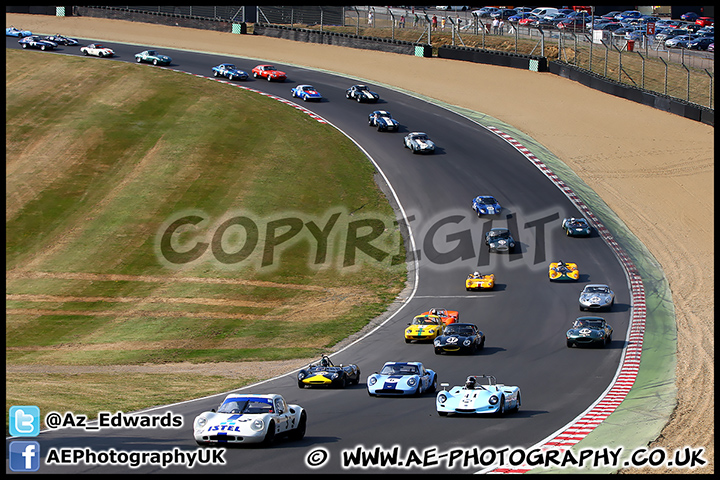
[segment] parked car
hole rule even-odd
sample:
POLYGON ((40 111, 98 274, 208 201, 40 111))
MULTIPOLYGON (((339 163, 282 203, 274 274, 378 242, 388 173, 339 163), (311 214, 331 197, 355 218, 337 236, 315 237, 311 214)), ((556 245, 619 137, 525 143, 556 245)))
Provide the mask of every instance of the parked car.
POLYGON ((713 26, 714 22, 713 18, 709 17, 700 17, 694 22, 697 24, 703 26, 713 26))
POLYGON ((680 35, 671 38, 665 41, 665 48, 687 48, 687 43, 698 38, 700 38, 695 35, 680 35))
POLYGON ((619 21, 625 21, 642 17, 643 14, 640 11, 636 10, 627 10, 615 16, 615 19, 619 21))
POLYGON ((481 8, 472 12, 472 14, 477 16, 481 18, 490 18, 491 14, 495 12, 500 10, 499 8, 495 7, 483 7, 481 8))
POLYGON ((709 45, 714 44, 714 37, 700 37, 688 42, 687 43, 686 48, 690 49, 699 50, 708 50, 709 45))
POLYGON ((491 18, 505 19, 509 19, 509 18, 517 13, 516 9, 502 8, 497 11, 491 13, 491 18))
POLYGON ((689 21, 694 22, 699 16, 700 15, 694 12, 686 12, 680 16, 681 19, 685 21, 689 21))

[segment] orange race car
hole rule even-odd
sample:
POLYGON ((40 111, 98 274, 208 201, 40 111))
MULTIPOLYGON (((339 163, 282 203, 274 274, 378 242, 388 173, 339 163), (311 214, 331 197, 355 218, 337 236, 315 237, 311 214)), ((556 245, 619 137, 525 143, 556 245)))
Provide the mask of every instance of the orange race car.
POLYGON ((474 290, 493 289, 495 280, 494 274, 482 274, 478 272, 473 273, 469 274, 466 280, 466 291, 474 290))
POLYGON ((579 272, 577 264, 567 262, 560 261, 556 262, 550 263, 548 271, 549 279, 552 281, 563 281, 561 280, 577 281, 579 277, 579 272))
POLYGON ((446 326, 459 321, 459 311, 450 311, 445 309, 437 308, 433 308, 426 312, 421 313, 420 315, 436 315, 440 317, 443 324, 446 326))

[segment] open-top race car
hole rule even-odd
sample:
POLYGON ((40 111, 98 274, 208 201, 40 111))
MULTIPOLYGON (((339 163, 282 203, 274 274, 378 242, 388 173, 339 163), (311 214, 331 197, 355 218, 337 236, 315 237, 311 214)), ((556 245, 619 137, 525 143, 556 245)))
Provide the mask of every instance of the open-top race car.
POLYGON ((550 263, 548 270, 548 276, 551 281, 577 281, 579 278, 579 271, 576 263, 565 262, 561 261, 550 263))
POLYGON ((495 284, 495 277, 493 273, 485 274, 476 271, 468 275, 466 282, 466 291, 477 290, 489 289, 493 289, 495 284))
POLYGON ((511 234, 509 229, 501 227, 495 227, 486 232, 485 237, 485 242, 490 252, 507 252, 511 253, 514 251, 516 243, 511 234))
POLYGON ((420 314, 421 315, 434 315, 439 316, 442 322, 446 326, 459 321, 459 311, 450 311, 445 309, 439 308, 433 308, 428 311, 420 314))
POLYGON ((413 341, 429 341, 433 340, 443 332, 444 325, 441 318, 436 315, 419 315, 413 318, 412 322, 408 323, 408 327, 405 329, 404 334, 405 342, 410 343, 413 341))
POLYGON ((435 339, 433 343, 435 354, 450 353, 473 353, 480 349, 484 348, 485 340, 485 335, 476 325, 468 323, 453 323, 445 328, 443 334, 435 339))
POLYGON ((28 30, 25 30, 19 29, 13 26, 9 26, 11 27, 6 27, 6 36, 18 37, 22 37, 31 36, 32 32, 28 30))
POLYGON ((59 45, 71 46, 75 46, 79 45, 79 40, 72 38, 59 34, 44 36, 43 39, 51 41, 59 45))
POLYGON ((418 396, 426 392, 436 392, 438 379, 436 372, 430 369, 426 369, 421 362, 386 362, 380 372, 376 372, 370 375, 366 381, 369 396, 384 395, 392 395, 396 396, 407 395, 414 395, 418 396))
POLYGON ((311 85, 298 85, 295 87, 291 88, 291 96, 294 98, 299 98, 305 101, 322 101, 322 95, 311 85))
POLYGON ((589 310, 597 310, 604 309, 611 310, 614 304, 615 295, 608 285, 602 284, 587 284, 581 292, 579 299, 579 307, 580 311, 589 310))
POLYGON ((196 417, 193 423, 194 437, 198 445, 260 443, 267 445, 271 445, 278 436, 288 436, 296 440, 302 439, 305 435, 307 418, 304 408, 298 405, 288 405, 282 396, 278 394, 254 394, 232 393, 227 396, 217 410, 213 409, 202 413, 196 417))
POLYGON ((476 213, 479 218, 483 215, 498 214, 501 212, 502 208, 498 201, 492 196, 487 195, 479 195, 474 198, 471 207, 476 213))
POLYGON ((299 388, 304 388, 307 386, 327 386, 341 388, 345 388, 347 385, 358 384, 360 380, 360 370, 358 366, 354 364, 345 365, 341 364, 336 367, 327 355, 322 355, 320 361, 311 364, 299 371, 297 375, 299 388))
POLYGON ((376 127, 378 131, 398 131, 399 127, 399 122, 393 118, 389 111, 382 110, 376 110, 369 114, 368 121, 368 125, 372 127, 376 127))
POLYGON ((362 102, 375 103, 379 100, 380 96, 375 92, 371 91, 366 85, 358 84, 352 86, 346 90, 346 99, 353 99, 360 103, 362 102))
POLYGON ((519 410, 521 403, 521 394, 519 386, 510 386, 502 384, 498 384, 495 377, 491 375, 468 376, 465 385, 456 386, 447 391, 448 384, 440 384, 444 388, 436 395, 436 409, 439 415, 444 416, 451 414, 492 414, 503 415, 507 412, 519 410))
POLYGON ((563 219, 562 223, 562 227, 565 232, 567 236, 590 236, 592 229, 588 222, 585 218, 576 218, 572 217, 563 219))
POLYGON ((613 328, 607 324, 606 320, 601 317, 586 316, 577 318, 571 327, 566 333, 566 340, 568 349, 574 346, 585 345, 603 347, 609 345, 612 341, 613 328))

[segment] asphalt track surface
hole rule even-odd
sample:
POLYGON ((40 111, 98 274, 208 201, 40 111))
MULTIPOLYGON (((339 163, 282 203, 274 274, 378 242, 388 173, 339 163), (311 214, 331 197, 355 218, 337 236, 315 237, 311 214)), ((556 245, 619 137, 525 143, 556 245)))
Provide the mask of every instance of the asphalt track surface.
MULTIPOLYGON (((282 394, 289 403, 302 405, 308 413, 308 431, 303 441, 281 441, 269 449, 248 447, 230 448, 224 453, 225 465, 163 468, 146 466, 41 465, 41 473, 409 473, 476 472, 482 470, 475 461, 465 465, 444 455, 454 449, 530 448, 576 418, 604 392, 615 376, 626 342, 631 310, 628 282, 619 261, 596 232, 591 238, 567 238, 560 227, 561 218, 581 215, 571 201, 515 148, 477 123, 415 97, 370 84, 382 99, 376 104, 360 104, 345 98, 345 92, 356 80, 290 65, 274 64, 289 75, 285 83, 253 79, 231 82, 289 100, 319 115, 354 140, 383 172, 410 221, 419 267, 412 297, 371 335, 331 356, 335 363, 357 363, 362 371, 361 384, 343 389, 298 389, 294 372, 238 391, 282 394), (492 374, 503 384, 520 386, 523 402, 519 412, 500 417, 439 417, 435 410, 435 394, 411 398, 377 398, 368 396, 365 381, 369 374, 379 370, 386 361, 420 361, 438 374, 439 382, 461 385, 469 374, 492 374), (414 315, 434 307, 459 310, 461 321, 476 323, 487 337, 485 350, 466 356, 435 355, 431 344, 405 344, 402 331, 414 315), (616 293, 615 309, 601 314, 614 327, 613 343, 605 349, 567 349, 563 332, 580 314, 576 300, 584 283, 607 282, 616 293), (343 467, 342 459, 359 449, 369 452, 376 446, 389 450, 398 445, 401 459, 415 451, 430 462, 382 468, 343 467), (508 226, 520 242, 520 252, 512 254, 488 254, 481 233, 492 226, 508 226), (579 283, 549 283, 547 276, 547 264, 560 259, 579 263, 581 275, 579 283), (409 131, 426 131, 439 147, 434 155, 414 155, 402 146, 402 137, 409 131), (494 194, 505 210, 492 218, 476 218, 470 207, 472 198, 480 194, 494 194), (367 125, 367 115, 374 109, 388 109, 402 124, 398 133, 379 132, 367 125), (488 292, 465 292, 463 279, 473 270, 496 273, 496 289, 488 292), (325 99, 312 105, 290 97, 290 87, 300 83, 313 84, 325 99), (317 469, 309 465, 319 456, 326 460, 317 469)), ((148 411, 156 416, 168 411, 184 418, 182 429, 120 429, 93 431, 70 429, 44 432, 37 438, 44 453, 53 448, 91 448, 95 451, 143 451, 196 450, 191 427, 195 415, 217 407, 226 393, 148 411)), ((211 67, 228 61, 248 72, 260 61, 169 49, 160 50, 174 59, 169 68, 212 78, 211 67)), ((115 59, 92 59, 98 61, 134 61, 134 54, 149 47, 102 42, 116 52, 115 59)), ((50 53, 80 55, 79 47, 61 47, 50 53)), ((6 37, 7 48, 19 48, 16 38, 6 37)), ((137 68, 160 68, 146 65, 137 68)))

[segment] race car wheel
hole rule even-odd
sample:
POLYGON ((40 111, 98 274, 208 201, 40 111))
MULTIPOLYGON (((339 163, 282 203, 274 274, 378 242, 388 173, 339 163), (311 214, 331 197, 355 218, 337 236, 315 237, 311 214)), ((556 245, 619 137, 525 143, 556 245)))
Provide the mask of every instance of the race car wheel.
POLYGON ((572 341, 568 340, 567 342, 567 346, 568 348, 572 348, 574 345, 572 341))
POLYGON ((521 396, 519 392, 518 391, 518 395, 516 404, 513 410, 515 412, 516 412, 520 410, 521 402, 521 396))
POLYGON ((447 416, 448 412, 440 411, 438 411, 439 416, 447 416))
POLYGON ((411 340, 406 338, 405 339, 405 343, 411 343, 411 340))
POLYGON ((255 72, 254 71, 253 76, 254 78, 258 78, 258 74, 255 72))
POLYGON ((86 50, 83 52, 85 56, 88 56, 89 54, 90 53, 86 50))
POLYGON ((441 355, 441 353, 442 353, 440 349, 435 348, 434 351, 435 355, 441 355))
POLYGON ((156 59, 153 60, 153 65, 157 65, 158 64, 158 60, 156 59))
POLYGON ((46 50, 46 46, 44 45, 42 45, 41 48, 42 51, 45 51, 46 50))
POLYGON ((346 388, 347 384, 347 381, 346 376, 343 376, 341 380, 338 383, 338 388, 342 389, 346 388))
POLYGON ((500 401, 500 405, 497 411, 497 415, 499 416, 503 416, 506 413, 505 408, 505 400, 504 396, 501 396, 500 401))
POLYGON ((305 388, 305 384, 301 381, 298 381, 298 386, 299 388, 303 389, 305 388))
POLYGON ((266 446, 270 445, 274 442, 275 438, 275 425, 273 421, 270 421, 265 437, 263 440, 262 444, 266 446))
POLYGON ((306 414, 303 410, 297 428, 293 430, 290 436, 292 440, 301 440, 304 438, 306 431, 306 425, 307 421, 306 414))
POLYGON ((359 96, 357 96, 356 99, 358 103, 361 103, 361 97, 359 96))
POLYGON ((23 43, 22 46, 23 49, 27 49, 28 47, 29 46, 25 43, 23 43))
POLYGON ((431 386, 430 387, 429 392, 432 393, 436 392, 437 388, 437 377, 435 377, 431 386))

